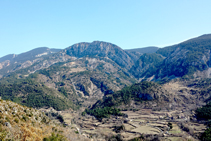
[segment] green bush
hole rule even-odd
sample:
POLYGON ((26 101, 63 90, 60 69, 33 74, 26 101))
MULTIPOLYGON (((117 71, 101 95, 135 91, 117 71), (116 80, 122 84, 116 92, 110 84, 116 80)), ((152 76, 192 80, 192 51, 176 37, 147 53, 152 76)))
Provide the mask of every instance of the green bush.
POLYGON ((6 119, 5 117, 6 121, 10 122, 10 120, 7 116, 6 119))
POLYGON ((201 140, 204 141, 211 141, 211 128, 206 129, 205 131, 201 136, 201 140))
POLYGON ((211 119, 211 102, 209 102, 209 103, 202 107, 197 109, 196 111, 196 115, 198 119, 205 119, 206 120, 211 119))
POLYGON ((98 119, 107 118, 111 115, 121 116, 123 115, 120 111, 120 109, 109 107, 105 107, 103 108, 99 108, 88 110, 87 108, 85 111, 86 113, 94 116, 98 119))
POLYGON ((53 134, 49 137, 46 137, 42 140, 45 141, 67 141, 67 140, 63 135, 52 133, 53 134))
POLYGON ((19 121, 16 117, 14 120, 14 122, 19 123, 19 121))
MULTIPOLYGON (((145 101, 154 100, 152 96, 150 96, 157 92, 158 91, 159 85, 155 83, 151 82, 144 81, 144 82, 134 84, 131 86, 126 87, 121 90, 111 94, 107 94, 103 99, 98 101, 93 105, 91 109, 85 109, 86 113, 94 116, 99 119, 106 118, 110 116, 111 115, 118 115, 120 116, 124 114, 121 114, 120 109, 114 108, 121 105, 129 105, 131 101, 132 100, 133 100, 137 103, 142 103, 140 102, 145 101)), ((135 111, 139 109, 134 109, 134 111, 135 111)))
POLYGON ((28 117, 27 117, 23 115, 22 118, 22 120, 27 121, 28 121, 28 117))
POLYGON ((60 87, 59 89, 58 87, 58 91, 62 93, 63 94, 65 94, 63 95, 67 97, 67 95, 68 97, 67 92, 64 87, 60 87))
POLYGON ((62 115, 60 115, 56 118, 62 123, 64 122, 64 119, 62 115))
POLYGON ((173 127, 172 123, 169 122, 167 125, 171 130, 173 127))

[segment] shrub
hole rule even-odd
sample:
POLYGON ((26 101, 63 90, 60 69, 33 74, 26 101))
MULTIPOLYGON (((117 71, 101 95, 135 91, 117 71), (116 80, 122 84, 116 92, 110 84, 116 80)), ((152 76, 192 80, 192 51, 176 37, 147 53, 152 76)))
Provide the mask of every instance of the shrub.
POLYGON ((5 117, 6 121, 10 122, 10 120, 7 116, 6 119, 5 117))
POLYGON ((22 120, 27 121, 28 121, 28 117, 27 117, 23 115, 22 120))
POLYGON ((206 129, 205 131, 201 136, 201 140, 204 141, 210 141, 211 139, 211 128, 206 129))
POLYGON ((167 125, 171 130, 173 127, 172 123, 169 122, 167 125))
POLYGON ((0 132, 0 140, 3 141, 4 141, 5 137, 7 136, 8 132, 4 130, 5 131, 0 132))
POLYGON ((119 126, 114 126, 114 130, 117 134, 118 133, 125 130, 125 126, 123 125, 119 126))
POLYGON ((98 119, 107 118, 111 115, 120 116, 124 115, 119 111, 121 110, 116 108, 110 107, 105 107, 103 108, 98 108, 91 110, 86 109, 86 111, 85 109, 86 113, 94 116, 98 119))
POLYGON ((64 119, 62 115, 60 115, 56 118, 62 123, 64 122, 64 119))
POLYGON ((63 135, 59 134, 52 133, 50 137, 46 137, 42 140, 45 141, 66 141, 67 140, 63 135))
POLYGON ((82 116, 85 116, 86 112, 84 112, 86 111, 82 112, 82 116))
POLYGON ((14 120, 14 122, 19 123, 19 121, 16 117, 14 120))
POLYGON ((205 120, 211 119, 211 102, 207 104, 201 108, 198 108, 196 111, 196 115, 198 119, 207 119, 205 120))

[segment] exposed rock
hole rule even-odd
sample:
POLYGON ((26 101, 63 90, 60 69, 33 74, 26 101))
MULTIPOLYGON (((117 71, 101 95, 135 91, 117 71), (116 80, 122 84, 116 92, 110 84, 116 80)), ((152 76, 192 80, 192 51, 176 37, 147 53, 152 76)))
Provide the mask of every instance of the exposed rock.
POLYGON ((5 122, 5 126, 8 126, 6 127, 11 128, 11 124, 9 122, 5 122))

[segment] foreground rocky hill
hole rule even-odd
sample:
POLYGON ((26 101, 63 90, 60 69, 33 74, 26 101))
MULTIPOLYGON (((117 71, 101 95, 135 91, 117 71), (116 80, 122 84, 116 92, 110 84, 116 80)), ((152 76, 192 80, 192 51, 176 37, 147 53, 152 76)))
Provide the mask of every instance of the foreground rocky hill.
MULTIPOLYGON (((20 140, 25 141, 32 140, 36 141, 49 140, 56 140, 61 141, 70 140, 74 140, 77 138, 80 140, 86 140, 82 135, 81 137, 77 134, 76 134, 73 128, 64 127, 61 122, 59 120, 53 120, 47 116, 46 115, 45 113, 38 110, 17 104, 10 101, 5 101, 1 99, 0 102, 0 140, 4 141, 5 140, 20 140)), ((61 114, 60 116, 57 117, 61 117, 61 114)), ((61 118, 57 118, 60 119, 61 120, 61 118)))

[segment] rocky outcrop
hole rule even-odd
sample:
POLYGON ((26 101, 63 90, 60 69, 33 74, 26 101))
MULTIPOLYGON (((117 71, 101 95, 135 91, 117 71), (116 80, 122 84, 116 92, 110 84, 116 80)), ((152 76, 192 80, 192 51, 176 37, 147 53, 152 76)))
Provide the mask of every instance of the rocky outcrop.
POLYGON ((138 58, 139 57, 133 54, 134 53, 127 52, 123 50, 119 47, 113 44, 105 42, 95 41, 91 43, 87 43, 85 42, 76 44, 65 49, 65 51, 68 55, 80 58, 81 57, 89 56, 90 57, 108 57, 122 67, 129 69, 134 65, 134 63, 138 58))

